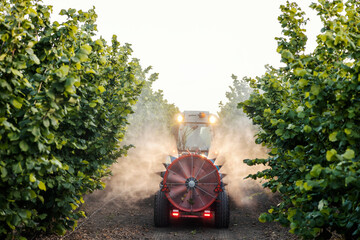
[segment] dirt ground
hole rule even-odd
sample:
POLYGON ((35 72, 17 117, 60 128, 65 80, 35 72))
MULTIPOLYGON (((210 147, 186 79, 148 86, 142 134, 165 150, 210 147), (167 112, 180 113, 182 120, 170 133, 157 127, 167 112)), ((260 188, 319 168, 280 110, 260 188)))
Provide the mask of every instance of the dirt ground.
POLYGON ((153 196, 136 202, 129 202, 126 197, 121 195, 115 196, 110 199, 106 197, 106 190, 86 196, 85 203, 82 207, 88 217, 79 221, 78 226, 75 231, 69 232, 64 237, 50 236, 40 239, 72 239, 76 240, 89 239, 274 239, 297 239, 287 231, 289 230, 276 223, 260 223, 257 218, 261 213, 266 211, 272 205, 276 205, 278 200, 276 197, 266 194, 264 190, 259 187, 248 192, 251 203, 245 206, 237 206, 231 200, 230 211, 230 225, 228 229, 217 229, 213 227, 211 223, 196 219, 185 219, 177 221, 173 221, 170 227, 164 228, 155 228, 153 222, 153 196))

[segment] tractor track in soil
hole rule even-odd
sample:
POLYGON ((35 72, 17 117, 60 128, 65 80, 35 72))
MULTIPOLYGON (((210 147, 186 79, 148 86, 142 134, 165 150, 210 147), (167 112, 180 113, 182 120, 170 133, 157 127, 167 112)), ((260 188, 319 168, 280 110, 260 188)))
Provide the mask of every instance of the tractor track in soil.
POLYGON ((127 198, 121 194, 106 199, 106 190, 96 192, 85 197, 85 203, 81 208, 86 214, 88 218, 80 219, 77 228, 73 231, 68 232, 65 236, 44 236, 36 238, 43 240, 63 240, 102 239, 152 239, 156 240, 169 239, 268 239, 272 240, 285 239, 298 239, 290 234, 287 229, 282 227, 276 223, 260 223, 257 218, 262 212, 266 212, 271 206, 277 204, 278 198, 265 193, 264 189, 259 188, 253 189, 249 193, 251 204, 242 206, 238 206, 230 199, 230 225, 228 229, 217 229, 213 227, 211 223, 205 223, 198 219, 185 219, 177 221, 172 221, 171 227, 163 228, 155 228, 153 222, 153 213, 154 201, 153 196, 135 202, 127 198))

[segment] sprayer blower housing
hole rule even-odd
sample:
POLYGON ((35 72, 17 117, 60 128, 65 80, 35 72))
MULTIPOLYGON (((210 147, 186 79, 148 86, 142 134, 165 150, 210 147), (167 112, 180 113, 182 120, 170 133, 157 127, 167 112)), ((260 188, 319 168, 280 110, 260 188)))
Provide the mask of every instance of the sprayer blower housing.
POLYGON ((221 228, 227 228, 229 225, 229 200, 222 179, 225 175, 219 172, 221 166, 214 165, 215 159, 209 159, 208 156, 213 134, 213 126, 216 122, 217 118, 208 112, 192 111, 186 111, 176 117, 178 124, 174 132, 177 140, 178 157, 169 156, 170 161, 164 164, 166 171, 160 173, 164 180, 160 183, 160 190, 155 194, 154 217, 155 226, 160 227, 164 227, 169 225, 171 219, 182 218, 202 218, 214 222, 216 227, 221 228))

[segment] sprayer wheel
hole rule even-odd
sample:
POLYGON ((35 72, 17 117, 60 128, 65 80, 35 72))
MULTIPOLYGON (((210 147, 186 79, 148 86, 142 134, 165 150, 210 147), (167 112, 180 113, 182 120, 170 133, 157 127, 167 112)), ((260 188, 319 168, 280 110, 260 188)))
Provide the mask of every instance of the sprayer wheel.
POLYGON ((160 191, 159 191, 155 194, 154 211, 154 222, 156 227, 165 227, 169 225, 169 214, 170 216, 169 208, 169 202, 164 192, 160 191))
POLYGON ((226 192, 224 191, 223 191, 219 193, 216 203, 215 222, 215 226, 218 228, 228 228, 229 226, 230 213, 229 202, 229 198, 226 192))

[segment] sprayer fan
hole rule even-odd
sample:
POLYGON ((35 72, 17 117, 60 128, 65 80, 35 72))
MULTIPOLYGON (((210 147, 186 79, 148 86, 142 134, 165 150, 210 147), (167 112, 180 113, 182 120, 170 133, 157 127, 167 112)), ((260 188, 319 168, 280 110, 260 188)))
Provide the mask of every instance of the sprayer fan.
POLYGON ((216 200, 218 193, 216 190, 220 184, 220 178, 218 170, 214 164, 204 156, 200 155, 188 154, 190 155, 183 155, 172 162, 168 167, 164 177, 164 185, 166 185, 167 189, 165 193, 170 202, 177 208, 184 211, 193 212, 201 211, 207 208, 216 200))

